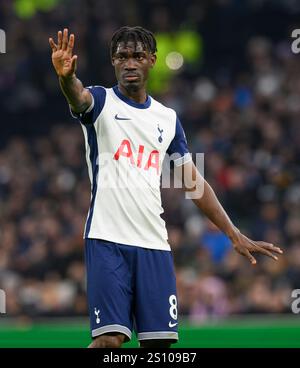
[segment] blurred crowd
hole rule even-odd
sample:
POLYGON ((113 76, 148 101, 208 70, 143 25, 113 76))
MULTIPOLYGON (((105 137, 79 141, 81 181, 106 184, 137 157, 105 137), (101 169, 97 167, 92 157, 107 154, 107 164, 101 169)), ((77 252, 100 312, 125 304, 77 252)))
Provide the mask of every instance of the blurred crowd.
POLYGON ((7 54, 0 56, 1 145, 0 154, 0 287, 7 293, 7 311, 9 316, 86 316, 87 312, 83 242, 83 230, 90 199, 90 185, 85 161, 84 140, 79 123, 70 117, 51 64, 48 38, 67 25, 75 34, 78 59, 78 75, 85 85, 98 84, 110 86, 115 83, 112 69, 109 63, 109 41, 114 30, 125 24, 140 24, 154 31, 170 32, 180 25, 193 27, 202 35, 204 42, 204 57, 196 68, 185 66, 175 74, 167 91, 155 97, 178 113, 185 129, 191 153, 205 152, 205 176, 236 226, 249 237, 280 245, 285 252, 278 262, 258 255, 258 266, 252 267, 248 261, 233 251, 228 238, 206 219, 180 189, 162 189, 164 212, 176 268, 179 305, 179 313, 195 323, 237 314, 264 313, 290 313, 291 291, 300 287, 300 139, 300 79, 299 56, 292 54, 288 32, 300 10, 296 2, 289 2, 290 9, 280 1, 274 2, 273 13, 268 12, 271 1, 258 1, 188 1, 176 7, 173 2, 160 0, 134 1, 125 6, 121 1, 61 1, 54 11, 37 14, 29 20, 20 20, 14 14, 11 1, 3 0, 0 5, 0 26, 7 31, 7 54), (240 34, 236 28, 243 19, 245 28, 240 34), (253 17, 257 19, 256 30, 250 27, 253 17), (269 14, 268 20, 263 18, 264 11, 269 14))

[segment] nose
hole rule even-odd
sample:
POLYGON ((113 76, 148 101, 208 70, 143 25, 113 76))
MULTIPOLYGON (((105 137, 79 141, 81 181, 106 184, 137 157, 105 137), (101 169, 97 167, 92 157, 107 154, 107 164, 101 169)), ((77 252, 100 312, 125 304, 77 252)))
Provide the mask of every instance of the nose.
POLYGON ((135 70, 136 68, 136 66, 134 58, 128 58, 126 63, 125 66, 125 70, 129 71, 131 70, 135 70))

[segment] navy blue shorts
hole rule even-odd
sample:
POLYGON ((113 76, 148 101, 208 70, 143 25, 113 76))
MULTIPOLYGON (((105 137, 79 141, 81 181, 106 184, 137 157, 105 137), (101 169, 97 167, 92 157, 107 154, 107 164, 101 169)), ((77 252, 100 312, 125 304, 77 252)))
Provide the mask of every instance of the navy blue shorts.
POLYGON ((126 340, 131 339, 133 329, 137 334, 138 340, 157 339, 169 339, 173 342, 178 341, 177 323, 177 309, 176 282, 172 255, 170 251, 157 250, 125 245, 97 239, 85 239, 85 255, 87 274, 87 290, 92 338, 110 332, 118 332, 127 336, 126 340))

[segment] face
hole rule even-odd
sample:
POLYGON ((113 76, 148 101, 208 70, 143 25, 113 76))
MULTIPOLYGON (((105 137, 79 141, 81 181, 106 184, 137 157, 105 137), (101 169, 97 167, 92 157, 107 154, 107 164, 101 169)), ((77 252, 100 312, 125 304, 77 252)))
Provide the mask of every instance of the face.
POLYGON ((126 89, 137 90, 145 87, 145 83, 148 78, 149 71, 154 65, 156 60, 156 56, 148 51, 144 49, 143 44, 140 42, 135 43, 131 41, 127 43, 121 42, 117 45, 116 53, 113 55, 112 62, 113 67, 114 65, 116 77, 119 83, 126 89))

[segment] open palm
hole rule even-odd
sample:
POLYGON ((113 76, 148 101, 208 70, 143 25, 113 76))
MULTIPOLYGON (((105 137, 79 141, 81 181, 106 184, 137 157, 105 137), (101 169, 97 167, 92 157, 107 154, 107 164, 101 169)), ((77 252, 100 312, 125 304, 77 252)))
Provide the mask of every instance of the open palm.
POLYGON ((49 38, 49 43, 52 50, 52 62, 58 76, 63 77, 70 77, 74 75, 76 68, 77 55, 72 56, 75 37, 73 33, 68 38, 68 29, 66 28, 62 31, 58 31, 57 45, 52 38, 49 38))
POLYGON ((281 254, 284 252, 278 247, 273 245, 273 244, 262 241, 255 241, 250 239, 246 236, 238 231, 237 231, 235 235, 234 239, 232 239, 232 244, 235 250, 240 254, 246 257, 250 261, 252 265, 255 265, 257 262, 252 253, 259 253, 267 256, 277 261, 278 257, 274 253, 281 254))

